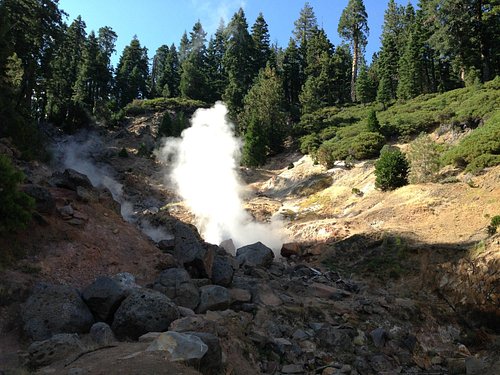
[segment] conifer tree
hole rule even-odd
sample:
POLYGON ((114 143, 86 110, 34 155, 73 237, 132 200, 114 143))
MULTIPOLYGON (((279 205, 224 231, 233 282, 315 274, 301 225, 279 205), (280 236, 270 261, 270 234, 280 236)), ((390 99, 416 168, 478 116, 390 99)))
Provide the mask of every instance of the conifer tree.
POLYGON ((148 58, 147 53, 147 48, 141 46, 138 39, 135 35, 129 45, 125 47, 117 66, 116 81, 117 101, 120 107, 123 107, 134 99, 138 99, 145 98, 148 94, 148 89, 147 84, 149 76, 148 58))
POLYGON ((302 84, 301 58, 299 50, 294 40, 290 38, 288 46, 284 52, 282 64, 283 76, 284 95, 288 110, 291 114, 293 119, 297 119, 300 104, 299 99, 299 95, 301 90, 302 84))
MULTIPOLYGON (((284 98, 281 82, 275 70, 268 65, 265 69, 261 70, 252 87, 244 99, 244 107, 239 119, 242 129, 246 135, 245 140, 249 141, 252 146, 248 151, 265 149, 264 159, 268 153, 276 153, 282 150, 284 138, 287 134, 286 127, 286 117, 284 109, 284 98), (254 140, 252 136, 248 135, 249 132, 254 133, 258 140, 254 140)), ((258 157, 253 156, 258 159, 263 160, 258 157)))
POLYGON ((368 69, 365 63, 361 67, 357 82, 356 83, 356 97, 358 101, 364 104, 372 102, 374 100, 373 93, 373 83, 368 73, 368 69))
POLYGON ((356 102, 356 96, 355 87, 357 76, 359 63, 362 58, 362 54, 367 42, 367 38, 369 31, 367 20, 367 14, 362 0, 349 0, 347 7, 343 10, 338 27, 338 32, 341 37, 351 42, 351 48, 353 55, 352 59, 351 82, 351 100, 356 102))
POLYGON ((259 70, 265 68, 265 67, 271 56, 270 37, 267 24, 262 13, 259 14, 251 30, 251 35, 253 40, 254 50, 254 54, 255 74, 258 74, 259 70))
POLYGON ((227 28, 227 39, 226 48, 223 61, 228 77, 228 84, 223 95, 223 99, 227 105, 231 118, 237 118, 238 113, 243 109, 243 99, 251 86, 255 75, 255 71, 252 56, 252 52, 254 48, 252 38, 248 31, 248 26, 243 9, 240 8, 238 12, 234 14, 227 28))
POLYGON ((227 84, 227 75, 225 67, 223 63, 224 54, 226 49, 225 25, 222 19, 221 22, 213 37, 210 39, 207 50, 207 76, 209 88, 209 93, 208 98, 211 103, 221 99, 227 84))

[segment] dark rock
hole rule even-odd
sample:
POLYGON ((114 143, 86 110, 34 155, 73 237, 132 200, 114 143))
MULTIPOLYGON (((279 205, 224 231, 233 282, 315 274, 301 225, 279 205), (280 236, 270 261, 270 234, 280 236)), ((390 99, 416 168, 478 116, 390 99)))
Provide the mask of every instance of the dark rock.
POLYGON ((93 185, 92 184, 87 176, 72 169, 67 169, 62 173, 58 172, 53 173, 49 182, 54 186, 60 187, 75 191, 77 190, 77 186, 80 186, 84 188, 93 189, 93 185))
POLYGON ((103 322, 98 322, 93 325, 90 330, 90 336, 94 342, 102 346, 108 345, 112 343, 116 340, 114 335, 109 325, 103 322))
POLYGON ((175 249, 175 239, 171 238, 173 239, 165 239, 158 242, 158 248, 164 252, 171 253, 173 253, 175 249))
POLYGON ((232 256, 235 256, 236 252, 236 249, 233 241, 231 240, 233 239, 229 239, 222 241, 219 246, 224 249, 226 253, 232 256))
POLYGON ((179 311, 173 302, 165 295, 157 291, 146 289, 133 290, 130 295, 124 300, 116 312, 112 326, 114 333, 120 338, 125 338, 136 339, 140 336, 148 332, 161 332, 167 330, 171 322, 179 318, 179 311))
POLYGON ((221 286, 215 285, 208 285, 200 288, 200 303, 196 311, 198 313, 204 313, 209 310, 215 311, 216 310, 223 310, 228 309, 230 305, 231 299, 229 291, 225 288, 221 286))
POLYGON ((457 375, 466 374, 466 368, 465 359, 463 358, 449 358, 447 359, 447 363, 448 373, 451 375, 457 375))
POLYGON ((348 352, 352 351, 353 347, 353 339, 357 336, 357 331, 351 328, 340 328, 329 326, 325 324, 316 334, 317 337, 321 346, 328 349, 338 351, 348 352))
POLYGON ((186 270, 181 268, 170 268, 163 271, 155 282, 153 288, 159 292, 163 293, 171 299, 178 305, 189 308, 194 310, 197 306, 199 302, 199 291, 192 281, 191 278, 186 270))
POLYGON ((24 325, 24 330, 28 336, 34 340, 43 340, 51 337, 52 335, 60 333, 87 333, 94 322, 92 314, 76 289, 67 285, 53 285, 44 283, 36 285, 31 295, 23 306, 21 314, 24 325))
POLYGON ((258 267, 262 267, 267 268, 271 265, 274 258, 274 254, 272 250, 260 242, 259 242, 239 248, 236 253, 236 258, 242 266, 258 267))
POLYGON ((95 281, 83 290, 82 297, 87 305, 97 318, 103 321, 110 321, 122 301, 126 298, 127 294, 126 290, 119 285, 116 281, 109 277, 98 277, 95 281))
POLYGON ((203 374, 210 375, 220 374, 222 366, 222 351, 219 338, 211 333, 195 332, 185 332, 198 337, 207 345, 208 349, 207 353, 200 359, 198 367, 203 374))
POLYGON ((301 254, 301 248, 299 244, 294 242, 292 243, 287 243, 283 244, 280 253, 283 257, 300 256, 301 254))
POLYGON ((379 327, 371 331, 370 334, 376 347, 380 348, 381 347, 385 346, 385 344, 389 337, 387 332, 382 328, 379 327))
POLYGON ((243 289, 238 288, 229 289, 229 290, 232 302, 233 303, 243 303, 250 302, 252 298, 250 291, 243 289))
POLYGON ((222 256, 216 256, 213 263, 212 272, 212 277, 211 279, 214 284, 223 286, 228 287, 231 283, 233 279, 234 270, 227 258, 222 256))
POLYGON ((396 372, 396 369, 398 366, 393 359, 386 355, 382 354, 378 355, 376 355, 371 358, 370 359, 370 364, 373 369, 377 374, 384 373, 396 372))
POLYGON ((212 275, 212 269, 214 257, 216 252, 213 246, 209 246, 205 247, 201 238, 198 234, 195 228, 181 222, 176 222, 173 227, 173 231, 175 244, 174 253, 175 258, 180 262, 193 278, 201 278, 205 277, 210 278, 212 275))
POLYGON ((36 368, 48 365, 56 361, 66 358, 72 354, 76 354, 85 350, 84 346, 76 334, 56 334, 49 339, 42 341, 36 341, 31 344, 28 349, 30 366, 36 368))
POLYGON ((56 206, 55 201, 52 195, 48 189, 44 187, 37 185, 25 185, 22 189, 25 193, 35 199, 36 205, 36 210, 40 213, 45 213, 50 214, 54 212, 56 206))

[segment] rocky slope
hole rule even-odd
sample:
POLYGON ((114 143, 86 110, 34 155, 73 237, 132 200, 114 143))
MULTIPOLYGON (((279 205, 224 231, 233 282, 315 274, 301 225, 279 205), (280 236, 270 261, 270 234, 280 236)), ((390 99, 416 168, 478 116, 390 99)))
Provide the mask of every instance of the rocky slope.
POLYGON ((294 243, 284 246, 280 260, 262 244, 238 250, 235 257, 217 246, 204 243, 194 228, 177 220, 194 220, 163 179, 164 169, 152 158, 136 155, 142 144, 154 147, 155 117, 132 120, 126 128, 105 134, 101 144, 86 149, 90 159, 124 187, 118 199, 131 205, 125 221, 107 189, 93 187, 87 177, 71 170, 61 173, 48 166, 19 163, 29 177, 25 189, 37 198, 37 217, 28 231, 0 240, 2 248, 16 244, 28 254, 12 268, 1 272, 0 307, 0 369, 8 373, 105 374, 203 373, 208 374, 378 374, 409 373, 448 374, 499 374, 499 301, 500 237, 486 235, 487 218, 500 212, 499 168, 493 169, 478 177, 458 176, 457 183, 408 186, 388 194, 374 190, 373 164, 364 161, 348 171, 341 166, 328 171, 291 152, 275 159, 262 170, 241 170, 249 190, 246 208, 259 220, 265 221, 279 211, 294 243), (149 234, 158 224, 163 231, 151 241, 136 225, 141 224, 149 234), (116 156, 123 147, 128 151, 128 158, 116 156))

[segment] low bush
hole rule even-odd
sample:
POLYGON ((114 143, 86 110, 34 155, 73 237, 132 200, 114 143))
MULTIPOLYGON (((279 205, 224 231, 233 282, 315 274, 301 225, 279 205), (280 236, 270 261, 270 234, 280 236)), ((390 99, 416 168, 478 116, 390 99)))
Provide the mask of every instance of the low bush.
POLYGON ((394 147, 384 146, 380 153, 380 157, 375 164, 375 175, 376 177, 375 186, 383 191, 396 189, 407 184, 408 167, 409 168, 407 160, 405 156, 399 149, 394 147))
POLYGON ((169 110, 178 111, 182 111, 192 113, 199 108, 208 108, 210 104, 197 100, 185 98, 167 98, 162 97, 158 98, 140 100, 136 99, 124 107, 125 113, 129 115, 137 115, 144 114, 148 112, 156 112, 169 110))

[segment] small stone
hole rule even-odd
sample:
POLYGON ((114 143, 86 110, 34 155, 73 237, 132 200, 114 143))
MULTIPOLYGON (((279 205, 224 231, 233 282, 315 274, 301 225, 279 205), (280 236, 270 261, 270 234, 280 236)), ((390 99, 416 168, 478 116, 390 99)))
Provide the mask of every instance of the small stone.
POLYGON ((93 340, 96 343, 103 346, 106 346, 116 341, 115 337, 109 325, 103 322, 98 322, 93 325, 90 330, 90 336, 93 340))
POLYGON ((296 340, 301 341, 308 339, 311 336, 301 329, 297 329, 294 333, 292 337, 296 340))
POLYGON ((388 335, 385 329, 379 327, 371 331, 370 334, 376 347, 383 347, 388 339, 388 335))
POLYGON ((185 317, 194 316, 195 314, 195 313, 192 309, 185 307, 182 306, 178 306, 178 309, 181 317, 185 317))
POLYGON ((330 367, 328 367, 324 369, 321 374, 324 375, 334 375, 338 373, 336 368, 330 367))
POLYGON ((68 218, 68 219, 72 217, 74 213, 74 210, 71 205, 65 205, 65 206, 58 208, 58 210, 61 215, 64 219, 68 218))
POLYGON ((352 367, 348 364, 346 364, 341 367, 340 372, 342 374, 347 374, 351 373, 352 369, 352 367))
POLYGON ((192 334, 188 334, 170 331, 161 334, 150 344, 146 351, 164 351, 168 352, 171 361, 186 361, 196 359, 200 359, 208 352, 208 347, 199 337, 192 334))

